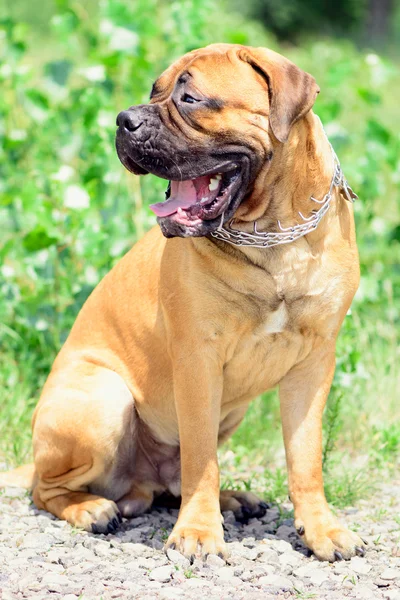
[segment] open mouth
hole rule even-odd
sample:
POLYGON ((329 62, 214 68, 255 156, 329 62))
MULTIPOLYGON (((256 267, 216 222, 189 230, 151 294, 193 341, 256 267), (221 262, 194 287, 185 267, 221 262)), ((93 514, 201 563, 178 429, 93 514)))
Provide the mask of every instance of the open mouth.
POLYGON ((177 223, 187 226, 194 226, 199 224, 203 221, 209 221, 215 219, 224 214, 239 188, 241 179, 239 167, 235 167, 228 171, 213 173, 201 176, 191 180, 171 181, 166 192, 167 200, 149 206, 159 218, 168 218, 177 223))

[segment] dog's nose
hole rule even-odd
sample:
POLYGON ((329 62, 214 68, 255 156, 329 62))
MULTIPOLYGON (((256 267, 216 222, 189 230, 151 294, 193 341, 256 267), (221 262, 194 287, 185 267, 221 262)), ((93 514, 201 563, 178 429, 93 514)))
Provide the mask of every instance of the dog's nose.
POLYGON ((116 123, 118 127, 123 128, 130 132, 133 132, 139 129, 143 123, 139 116, 130 110, 124 110, 119 113, 117 117, 116 123))

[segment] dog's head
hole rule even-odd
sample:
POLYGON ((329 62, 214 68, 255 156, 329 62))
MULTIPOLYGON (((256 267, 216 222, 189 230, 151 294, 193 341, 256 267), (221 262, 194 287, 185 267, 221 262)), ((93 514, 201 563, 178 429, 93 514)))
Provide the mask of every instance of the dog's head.
POLYGON ((149 104, 132 107, 118 115, 116 146, 119 158, 126 168, 138 176, 151 173, 170 181, 166 201, 151 206, 166 237, 205 236, 233 217, 241 204, 250 196, 255 183, 271 162, 276 146, 287 141, 292 125, 310 110, 319 91, 314 78, 277 53, 267 49, 225 44, 216 44, 186 54, 165 71, 153 85, 149 104))

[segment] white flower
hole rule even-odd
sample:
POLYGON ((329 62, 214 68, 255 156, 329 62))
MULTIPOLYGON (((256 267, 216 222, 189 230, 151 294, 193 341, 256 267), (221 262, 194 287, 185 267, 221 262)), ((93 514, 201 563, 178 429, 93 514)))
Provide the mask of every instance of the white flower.
POLYGON ((365 61, 368 65, 373 66, 377 65, 380 61, 380 59, 378 55, 371 53, 367 55, 366 54, 365 61))
POLYGON ((111 50, 118 51, 134 51, 138 44, 138 38, 137 34, 128 29, 120 27, 115 27, 109 39, 109 46, 111 50))
POLYGON ((99 275, 95 268, 93 266, 89 265, 85 270, 85 278, 84 276, 86 283, 87 283, 91 285, 95 285, 98 283, 99 279, 99 275))
POLYGON ((67 187, 64 196, 64 206, 71 209, 82 210, 88 208, 90 204, 90 199, 89 195, 86 190, 76 185, 71 185, 67 187))
POLYGON ((380 234, 384 234, 386 230, 386 224, 385 220, 379 217, 375 217, 372 221, 370 225, 371 228, 373 232, 379 235, 380 234))
POLYGON ((14 129, 9 132, 8 137, 10 140, 17 141, 22 141, 26 139, 27 138, 27 134, 26 130, 22 129, 14 129))
POLYGON ((49 258, 49 250, 47 249, 42 249, 36 253, 35 260, 35 265, 39 265, 43 266, 48 262, 49 258))
POLYGON ((48 322, 43 319, 39 319, 38 321, 37 319, 35 326, 37 331, 44 331, 48 329, 48 322))
POLYGON ((105 35, 110 34, 114 28, 114 26, 112 22, 110 20, 106 19, 102 19, 100 22, 100 24, 99 29, 101 33, 105 35))
POLYGON ((108 40, 110 49, 116 51, 134 51, 137 47, 139 39, 137 34, 129 29, 122 27, 116 27, 109 19, 105 19, 100 22, 100 31, 108 40))
POLYGON ((1 267, 1 271, 3 275, 5 278, 12 277, 14 276, 15 272, 14 268, 12 266, 8 265, 4 265, 1 267))
POLYGON ((51 175, 51 178, 56 181, 65 182, 72 178, 75 172, 73 168, 71 166, 67 165, 62 165, 59 170, 55 173, 51 175))
POLYGON ((8 63, 4 63, 0 68, 0 75, 5 78, 11 76, 12 72, 13 72, 11 67, 8 63))
POLYGON ((97 120, 99 127, 104 128, 111 128, 115 126, 115 114, 102 110, 100 110, 98 115, 97 120))
POLYGON ((78 72, 91 82, 97 82, 104 81, 106 77, 106 74, 104 65, 95 65, 88 67, 79 69, 78 72))

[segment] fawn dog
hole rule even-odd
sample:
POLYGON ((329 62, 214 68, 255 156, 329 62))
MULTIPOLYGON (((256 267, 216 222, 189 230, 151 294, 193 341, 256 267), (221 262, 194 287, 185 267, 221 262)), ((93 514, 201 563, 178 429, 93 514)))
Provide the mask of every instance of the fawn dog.
POLYGON ((132 107, 118 114, 116 146, 121 163, 136 176, 151 173, 170 181, 166 200, 151 206, 159 223, 132 248, 95 289, 83 307, 53 367, 33 417, 34 465, 3 475, 1 482, 32 485, 35 505, 92 532, 115 531, 122 517, 136 515, 150 508, 155 497, 166 491, 181 498, 180 516, 166 544, 189 557, 211 553, 226 555, 221 510, 231 509, 238 515, 261 515, 267 506, 253 494, 220 490, 217 447, 237 429, 252 398, 278 385, 290 491, 298 534, 320 559, 335 560, 365 553, 362 539, 341 525, 330 511, 324 494, 321 461, 321 418, 335 369, 335 341, 358 285, 359 266, 349 188, 320 122, 311 110, 319 90, 314 78, 272 50, 219 43, 187 53, 166 70, 153 85, 149 104, 132 107))

